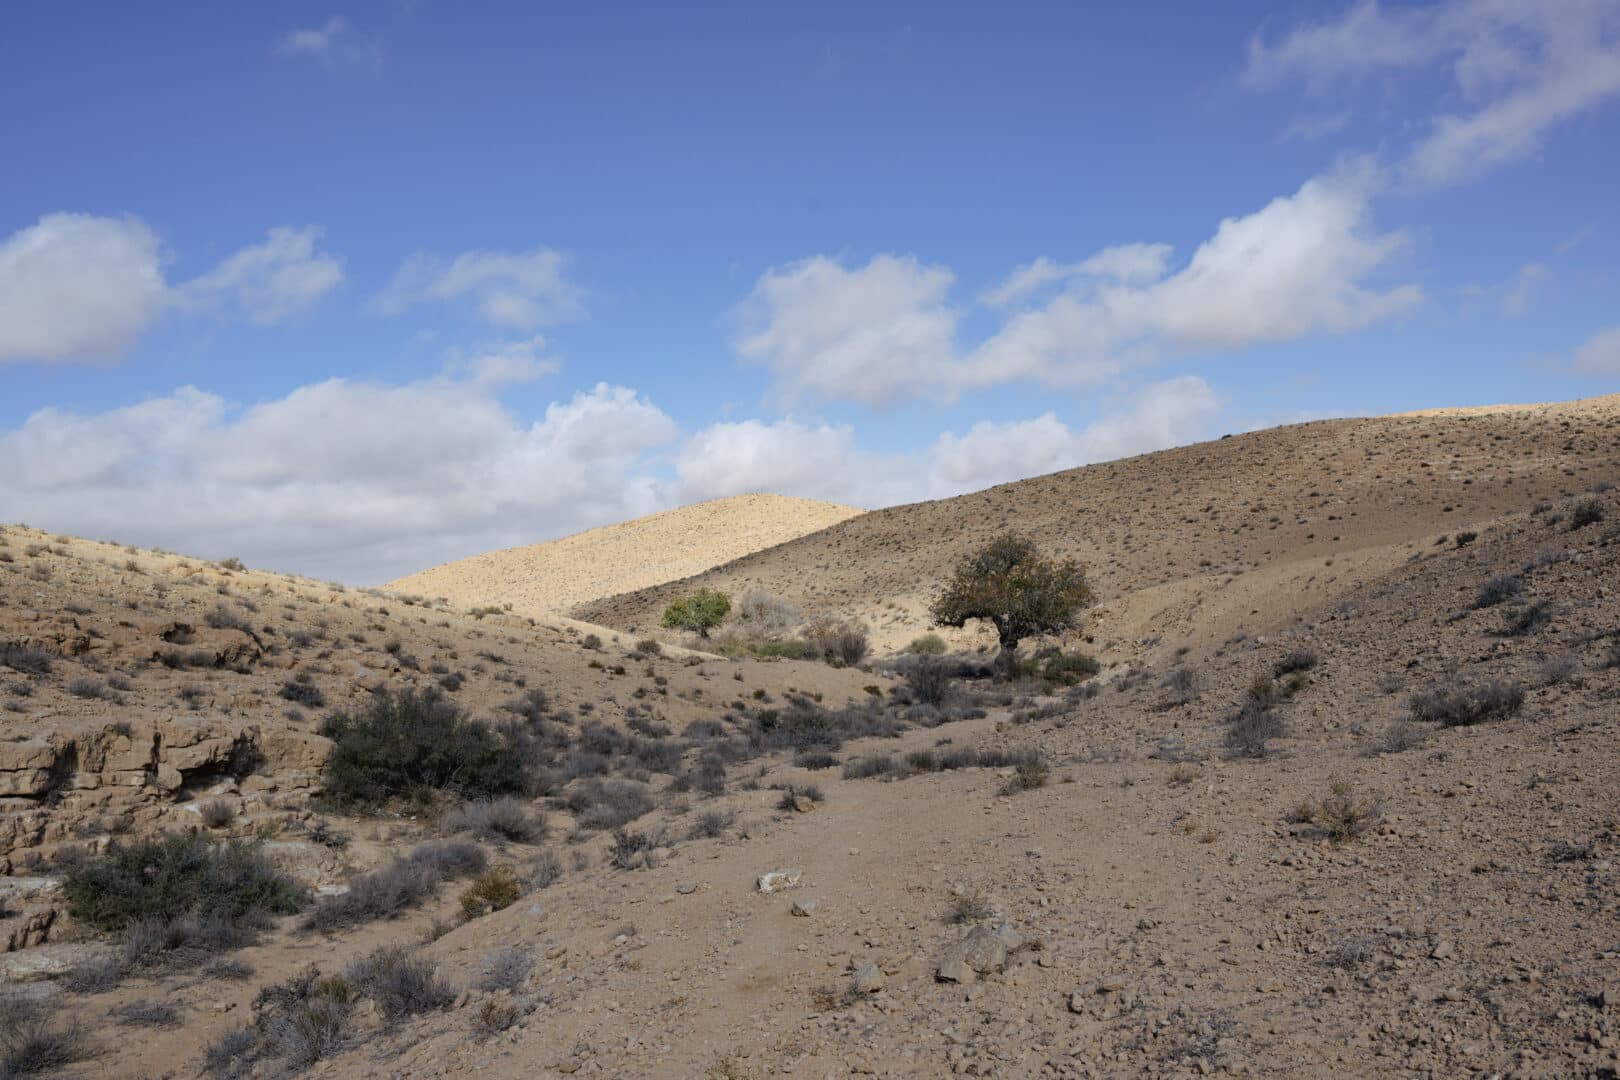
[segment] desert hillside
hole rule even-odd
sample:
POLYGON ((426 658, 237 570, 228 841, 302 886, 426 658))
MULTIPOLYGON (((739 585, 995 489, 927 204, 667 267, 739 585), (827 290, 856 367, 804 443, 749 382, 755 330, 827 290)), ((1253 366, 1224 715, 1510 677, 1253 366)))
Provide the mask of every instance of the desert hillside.
POLYGON ((1107 656, 1132 657, 1150 641, 1212 643, 1236 625, 1259 634, 1403 561, 1436 537, 1620 475, 1620 395, 1575 402, 1326 421, 1276 428, 1011 483, 959 497, 874 511, 685 579, 577 606, 579 618, 624 628, 654 626, 669 598, 700 585, 733 593, 762 587, 806 611, 853 616, 868 622, 880 647, 897 648, 928 628, 926 607, 953 563, 1003 530, 1018 529, 1052 554, 1075 557, 1087 567, 1101 604, 1090 616, 1097 647, 1107 656))
POLYGON ((955 499, 861 515, 675 583, 575 609, 605 624, 489 610, 502 596, 477 596, 467 607, 5 526, 0 549, 0 1074, 66 1076, 763 1077, 1616 1076, 1620 1066, 1620 445, 1620 397, 1557 405, 1298 425, 1026 481, 955 499), (647 631, 665 598, 696 584, 766 588, 802 607, 866 618, 880 644, 908 641, 951 562, 1007 526, 1088 563, 1100 600, 1065 646, 1072 664, 997 677, 972 634, 943 656, 875 652, 853 664, 724 658, 701 639, 647 631))
POLYGON ((766 494, 747 494, 690 505, 539 544, 485 553, 411 574, 385 585, 387 591, 439 599, 461 608, 496 607, 527 615, 563 612, 581 603, 682 578, 858 516, 863 511, 830 503, 766 494))

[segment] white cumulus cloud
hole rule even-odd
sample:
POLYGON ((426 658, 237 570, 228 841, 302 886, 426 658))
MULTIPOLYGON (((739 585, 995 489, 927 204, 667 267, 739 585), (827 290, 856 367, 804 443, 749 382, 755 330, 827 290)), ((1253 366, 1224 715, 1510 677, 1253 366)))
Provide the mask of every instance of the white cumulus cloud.
POLYGON ((134 218, 112 218, 56 212, 0 241, 0 362, 22 359, 52 361, 112 358, 128 348, 150 327, 168 303, 161 244, 150 228, 134 218))
POLYGON ((646 465, 649 452, 677 438, 670 418, 630 389, 602 384, 550 405, 540 419, 524 423, 477 384, 439 379, 395 386, 332 379, 241 409, 210 393, 188 387, 136 405, 85 416, 46 408, 0 436, 0 457, 12 464, 0 478, 0 503, 15 517, 73 533, 220 556, 233 554, 263 566, 371 584, 460 555, 532 541, 650 512, 663 506, 661 487, 646 465))
POLYGON ((943 433, 929 451, 928 497, 939 498, 977 490, 1005 482, 1185 444, 1207 436, 1208 426, 1221 406, 1218 397, 1205 381, 1191 375, 1156 383, 1143 391, 1129 408, 1075 429, 1049 412, 1033 419, 1003 423, 980 421, 962 435, 943 433))
POLYGON ((204 274, 176 285, 165 278, 163 246, 151 228, 134 217, 115 218, 56 212, 0 241, 0 364, 8 360, 61 361, 114 359, 134 345, 167 310, 224 308, 259 325, 273 323, 307 309, 343 280, 341 259, 317 249, 321 231, 318 227, 270 229, 264 242, 241 249, 204 274))
POLYGON ((863 266, 848 268, 836 260, 820 255, 763 274, 738 314, 742 329, 735 346, 743 358, 768 366, 784 399, 843 399, 881 406, 906 397, 948 398, 952 393, 956 312, 945 299, 954 279, 949 269, 921 264, 916 258, 878 255, 863 266))
POLYGON ((951 271, 907 257, 881 255, 854 269, 821 255, 764 274, 742 309, 745 331, 736 344, 741 356, 771 369, 779 396, 885 405, 904 400, 950 401, 966 390, 1021 380, 1056 385, 1095 384, 1131 368, 1174 354, 1227 350, 1327 333, 1348 333, 1411 310, 1424 299, 1416 283, 1385 283, 1410 243, 1405 231, 1380 231, 1371 220, 1372 176, 1366 167, 1350 166, 1320 177, 1244 216, 1226 218, 1179 268, 1172 265, 1172 247, 1160 242, 1112 246, 1074 263, 1043 258, 1017 269, 980 298, 1005 313, 995 330, 971 348, 957 339, 961 311, 950 301, 951 271))
POLYGON ((945 431, 930 445, 910 451, 878 452, 862 448, 852 427, 787 419, 771 422, 754 419, 711 425, 688 438, 677 459, 673 496, 679 504, 761 490, 870 508, 951 496, 1018 479, 1183 444, 1205 437, 1221 403, 1203 379, 1187 376, 1150 384, 1118 411, 1107 413, 1088 425, 1073 427, 1050 412, 1028 420, 976 423, 963 435, 945 431))

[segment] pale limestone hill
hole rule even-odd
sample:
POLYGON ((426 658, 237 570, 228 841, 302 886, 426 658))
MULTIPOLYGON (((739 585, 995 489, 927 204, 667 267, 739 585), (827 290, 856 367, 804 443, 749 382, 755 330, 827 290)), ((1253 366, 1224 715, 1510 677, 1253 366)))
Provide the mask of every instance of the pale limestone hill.
POLYGON ((386 584, 387 591, 444 600, 460 608, 510 605, 514 613, 532 615, 562 612, 576 605, 694 575, 760 550, 790 541, 860 515, 863 510, 831 503, 767 494, 747 494, 689 505, 543 543, 485 553, 424 570, 386 584))

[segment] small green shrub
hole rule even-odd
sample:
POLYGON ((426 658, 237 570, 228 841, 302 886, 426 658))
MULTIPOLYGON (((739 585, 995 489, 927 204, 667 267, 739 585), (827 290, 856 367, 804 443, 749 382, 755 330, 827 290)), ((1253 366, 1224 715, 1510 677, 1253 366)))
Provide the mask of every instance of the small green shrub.
POLYGON ((219 842, 199 832, 167 836, 130 845, 112 845, 102 855, 69 867, 62 886, 72 916, 100 930, 119 932, 145 919, 173 923, 187 917, 220 917, 234 922, 298 912, 308 899, 304 888, 275 869, 257 844, 235 840, 219 842))
POLYGON ((1100 664, 1092 657, 1078 653, 1067 653, 1054 647, 1038 651, 1024 668, 1027 673, 1046 682, 1061 686, 1072 686, 1096 675, 1100 670, 1100 664))
POLYGON ((947 651, 947 643, 940 635, 930 632, 913 639, 907 646, 905 652, 921 655, 941 655, 947 651))
POLYGON ((365 711, 356 714, 334 713, 326 718, 320 732, 335 742, 326 770, 329 795, 344 803, 376 803, 403 796, 425 801, 439 791, 452 791, 470 798, 488 798, 522 791, 525 781, 521 759, 488 724, 467 718, 460 708, 432 689, 420 692, 412 690, 377 695, 365 711))
POLYGON ((707 638, 711 630, 718 626, 729 612, 731 607, 730 599, 723 593, 707 588, 700 588, 692 593, 672 601, 663 612, 662 625, 667 628, 679 629, 697 633, 700 637, 707 638))

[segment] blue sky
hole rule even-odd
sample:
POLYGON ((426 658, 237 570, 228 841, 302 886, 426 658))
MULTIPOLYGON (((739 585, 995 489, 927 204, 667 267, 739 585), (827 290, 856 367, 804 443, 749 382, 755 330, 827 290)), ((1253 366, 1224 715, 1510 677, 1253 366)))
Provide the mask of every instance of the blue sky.
POLYGON ((1598 394, 1620 389, 1620 2, 1521 3, 838 5, 472 5, 422 1, 331 6, 62 3, 0 13, 0 378, 0 518, 368 583, 494 546, 524 543, 698 499, 763 489, 872 506, 956 493, 1019 477, 1297 418, 1598 394))

